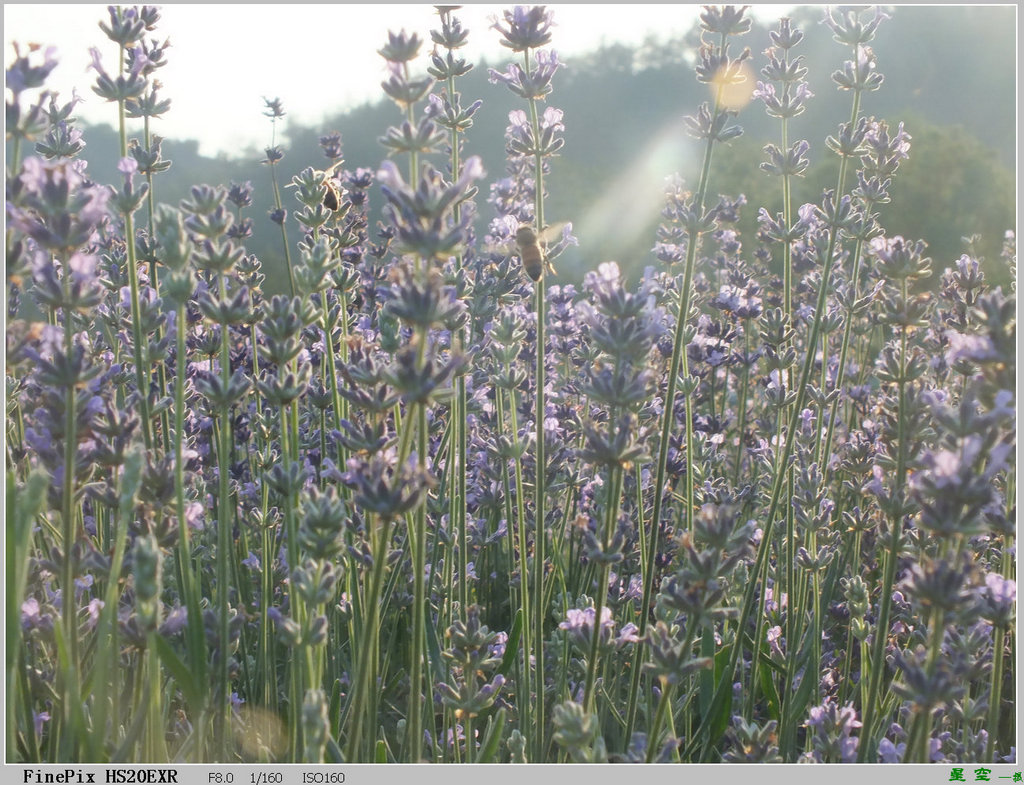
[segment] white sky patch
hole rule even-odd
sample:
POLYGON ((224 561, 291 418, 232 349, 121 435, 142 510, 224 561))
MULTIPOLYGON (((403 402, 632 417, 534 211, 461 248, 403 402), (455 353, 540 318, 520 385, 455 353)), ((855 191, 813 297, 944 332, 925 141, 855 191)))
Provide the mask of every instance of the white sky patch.
MULTIPOLYGON (((413 72, 423 74, 429 62, 430 30, 441 26, 433 4, 243 5, 163 3, 154 38, 171 40, 166 66, 156 74, 163 85, 160 97, 172 99, 171 111, 152 125, 155 132, 174 139, 199 139, 203 154, 231 153, 251 144, 261 149, 268 141, 268 121, 263 115, 263 97, 281 99, 289 118, 311 126, 344 109, 380 98, 385 63, 377 52, 386 41, 389 28, 416 32, 425 42, 413 72)), ((14 60, 12 42, 57 46, 60 63, 46 84, 66 102, 74 89, 84 100, 76 114, 86 122, 116 124, 116 109, 91 92, 95 74, 89 70, 89 47, 98 47, 108 72, 115 72, 117 48, 100 30, 97 23, 110 20, 106 5, 4 4, 5 65, 14 60)), ((639 44, 650 35, 662 40, 690 28, 701 7, 693 5, 551 5, 555 22, 552 45, 564 60, 610 43, 639 44)), ((499 44, 499 34, 489 26, 508 6, 471 3, 454 12, 471 34, 461 56, 476 64, 485 55, 490 66, 502 66, 513 53, 499 44)), ((774 19, 793 6, 765 5, 753 9, 761 18, 774 19)))

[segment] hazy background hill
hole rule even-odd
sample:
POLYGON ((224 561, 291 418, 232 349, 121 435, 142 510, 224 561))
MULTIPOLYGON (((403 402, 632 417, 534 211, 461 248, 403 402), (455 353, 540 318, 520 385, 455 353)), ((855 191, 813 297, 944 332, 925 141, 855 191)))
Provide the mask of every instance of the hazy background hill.
MULTIPOLYGON (((1006 283, 1010 272, 999 268, 998 255, 1004 232, 1015 227, 1015 13, 1012 7, 895 7, 872 44, 885 80, 882 90, 866 96, 862 111, 895 124, 902 120, 913 139, 910 160, 901 168, 882 218, 889 232, 927 240, 937 272, 948 266, 964 251, 961 236, 981 233, 990 279, 1006 283)), ((550 197, 545 211, 552 221, 572 220, 581 245, 560 258, 559 273, 562 280, 575 280, 604 260, 615 259, 632 271, 650 263, 664 179, 677 172, 688 180, 696 177, 700 162, 696 142, 685 134, 682 119, 708 98, 704 88, 695 81, 690 63, 698 39, 696 29, 679 40, 649 40, 642 47, 609 46, 572 60, 557 74, 549 104, 564 110, 566 143, 548 181, 550 197)), ((194 183, 252 182, 257 192, 250 213, 257 227, 246 248, 263 260, 271 292, 286 288, 280 232, 266 217, 273 203, 268 168, 259 164, 264 151, 251 148, 212 158, 200 156, 196 141, 166 140, 162 151, 174 165, 155 182, 158 201, 177 203, 194 183)), ((816 201, 835 181, 836 161, 823 142, 849 114, 849 96, 838 92, 829 77, 849 54, 820 23, 822 9, 806 8, 792 14, 806 36, 796 52, 804 55, 813 97, 805 113, 791 122, 790 141, 803 138, 811 143, 812 167, 796 195, 800 201, 816 201)), ((342 133, 347 168, 377 168, 385 152, 376 139, 401 118, 395 105, 383 99, 330 118, 320 127, 291 124, 277 140, 286 152, 281 167, 282 184, 305 166, 324 167, 317 138, 334 129, 342 133)), ((719 194, 746 194, 749 205, 773 207, 779 198, 777 182, 757 170, 764 144, 778 141, 779 126, 753 102, 738 115, 745 135, 715 154, 712 188, 719 194)), ((505 87, 487 82, 487 66, 504 69, 505 61, 479 64, 459 82, 464 104, 479 98, 485 102, 467 136, 466 153, 482 155, 490 182, 504 175, 504 130, 509 111, 523 106, 505 87)), ((116 182, 117 136, 108 125, 85 128, 90 171, 99 181, 116 182)), ((770 42, 767 28, 756 24, 739 42, 753 50, 753 66, 759 71, 770 42)), ((251 117, 239 118, 239 123, 266 123, 268 146, 272 127, 255 106, 251 117)), ((756 211, 750 206, 744 211, 744 234, 750 244, 756 211)), ((346 76, 342 73, 324 79, 324 89, 346 76)), ((493 217, 489 207, 481 202, 481 220, 493 217)), ((299 238, 299 228, 291 223, 289 240, 299 238)), ((425 69, 426 57, 413 64, 425 69)))

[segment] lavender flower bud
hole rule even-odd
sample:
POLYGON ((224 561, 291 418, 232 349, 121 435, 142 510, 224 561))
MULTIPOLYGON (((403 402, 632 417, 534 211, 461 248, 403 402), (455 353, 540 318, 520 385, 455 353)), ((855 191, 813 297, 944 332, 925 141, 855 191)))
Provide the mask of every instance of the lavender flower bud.
POLYGON ((543 6, 534 6, 530 8, 523 6, 517 6, 511 11, 507 10, 503 11, 505 27, 496 18, 492 23, 491 27, 499 32, 502 37, 500 43, 515 52, 520 52, 545 46, 551 41, 550 27, 553 23, 553 14, 543 6))
POLYGON ((82 135, 81 131, 66 122, 62 121, 51 125, 44 140, 36 144, 35 148, 36 152, 48 159, 71 158, 79 154, 84 149, 85 144, 81 139, 82 135))
POLYGON ((111 77, 102 66, 99 50, 94 47, 89 49, 92 60, 91 66, 97 73, 96 83, 92 88, 95 93, 107 101, 114 102, 124 102, 142 95, 146 89, 147 83, 141 73, 146 61, 142 58, 137 59, 127 75, 120 74, 116 77, 111 77))
POLYGON ((980 613, 982 617, 989 620, 997 627, 1007 628, 1013 622, 1015 610, 1016 590, 1015 581, 1006 578, 996 573, 988 573, 985 577, 985 587, 980 600, 980 613))
POLYGON ((841 582, 851 618, 863 618, 870 606, 870 597, 868 589, 862 577, 856 575, 849 578, 843 578, 841 582))
POLYGON ((380 143, 394 153, 416 153, 424 155, 429 155, 438 152, 445 141, 446 137, 429 117, 422 117, 414 128, 408 121, 404 121, 400 126, 388 128, 384 136, 379 139, 380 143))
MULTIPOLYGON (((158 98, 159 82, 153 82, 148 91, 138 97, 129 98, 125 100, 126 117, 135 118, 157 118, 169 111, 171 107, 171 100, 158 98)), ((144 76, 153 71, 155 67, 151 55, 144 55, 145 63, 141 68, 141 72, 144 76)), ((163 171, 170 166, 170 161, 164 161, 161 169, 153 171, 163 171)), ((160 138, 154 134, 153 138, 157 148, 160 138)), ((129 50, 132 54, 138 49, 129 50)), ((128 58, 131 64, 132 55, 128 58)))
POLYGON ((36 51, 34 47, 30 47, 29 53, 23 56, 19 45, 16 41, 13 45, 16 60, 5 71, 5 83, 15 96, 15 104, 21 92, 42 86, 51 72, 59 64, 56 55, 57 51, 55 47, 48 47, 42 51, 43 63, 39 65, 34 65, 29 61, 35 58, 36 51))
POLYGON ((840 90, 852 90, 858 92, 879 90, 884 79, 883 75, 875 71, 876 59, 870 47, 860 47, 857 51, 857 61, 845 61, 843 69, 834 72, 831 77, 839 86, 840 90))
POLYGON ((388 31, 388 41, 377 53, 386 60, 393 63, 400 63, 410 61, 417 58, 422 41, 417 34, 407 34, 404 29, 397 33, 388 31))
POLYGON ((527 763, 526 751, 527 741, 519 729, 514 729, 510 735, 507 744, 510 754, 510 763, 527 763))
POLYGON ((678 627, 670 627, 660 620, 647 630, 647 642, 650 647, 651 661, 644 664, 644 668, 657 678, 664 684, 678 684, 694 671, 712 667, 713 661, 709 658, 693 658, 690 652, 684 649, 684 644, 677 639, 678 627))
POLYGON ((726 733, 731 746, 723 755, 724 762, 733 763, 779 763, 784 760, 779 754, 776 730, 778 723, 772 720, 761 726, 754 722, 748 723, 740 716, 733 716, 731 726, 726 733))
POLYGON ((172 271, 180 271, 187 266, 190 256, 190 243, 184 227, 183 219, 179 211, 165 204, 161 204, 157 206, 155 217, 155 235, 161 262, 172 271))
MULTIPOLYGON (((567 611, 566 618, 559 624, 559 628, 565 631, 572 642, 580 651, 589 655, 593 641, 596 612, 592 605, 583 609, 571 608, 567 611)), ((611 609, 603 605, 601 611, 600 634, 599 646, 606 647, 610 646, 614 633, 615 622, 612 617, 611 609)))
POLYGON ((450 291, 443 290, 440 272, 433 270, 418 272, 407 265, 401 265, 392 272, 393 283, 385 306, 386 312, 414 327, 428 329, 444 325, 457 326, 464 318, 465 309, 462 303, 454 299, 450 291))
POLYGON ((302 737, 304 745, 302 760, 308 763, 322 763, 324 759, 324 752, 330 731, 330 724, 328 716, 328 705, 325 693, 320 689, 306 691, 303 701, 301 713, 301 719, 302 737))
POLYGON ((310 606, 314 607, 326 605, 331 602, 340 576, 330 562, 322 562, 311 559, 307 559, 302 565, 294 570, 290 577, 290 582, 296 593, 300 597, 310 606))
POLYGON ((700 15, 701 26, 704 31, 725 36, 742 35, 749 31, 752 25, 752 19, 746 16, 747 5, 738 9, 734 6, 705 6, 700 15))
POLYGON ((603 740, 600 736, 600 729, 597 716, 586 713, 583 706, 573 701, 567 701, 555 706, 552 714, 553 738, 569 755, 577 763, 594 762, 603 762, 606 757, 603 740))
POLYGON ((958 700, 967 690, 961 675, 954 672, 953 664, 944 658, 939 658, 930 669, 926 663, 928 657, 923 647, 919 647, 912 651, 903 652, 897 651, 894 655, 895 667, 901 676, 901 680, 894 680, 891 688, 894 693, 907 700, 915 707, 926 709, 958 700))
MULTIPOLYGON (((270 118, 274 121, 284 117, 286 113, 283 109, 283 104, 280 98, 269 99, 263 98, 265 107, 264 115, 270 118)), ((278 150, 278 148, 272 148, 267 150, 268 159, 271 159, 271 149, 278 150)), ((275 160, 280 160, 279 156, 275 160)))
POLYGON ((493 704, 506 680, 502 674, 496 674, 490 682, 485 684, 478 689, 469 683, 461 683, 458 690, 445 683, 440 684, 438 688, 443 703, 453 708, 457 719, 477 717, 493 704))
POLYGON ((480 607, 472 604, 467 610, 466 622, 457 619, 447 631, 447 636, 452 646, 441 655, 457 664, 466 672, 474 672, 495 666, 500 661, 491 654, 491 648, 498 638, 498 634, 490 631, 486 625, 480 624, 480 607))
POLYGON ((819 762, 842 762, 847 763, 855 761, 859 738, 851 736, 853 730, 859 728, 862 724, 857 718, 857 714, 851 704, 841 708, 830 700, 819 706, 811 707, 806 725, 812 737, 812 742, 814 750, 811 754, 812 759, 819 762))
POLYGON ((823 21, 834 32, 834 39, 839 43, 855 47, 868 43, 874 38, 874 34, 882 20, 892 18, 877 5, 874 9, 874 18, 866 22, 861 22, 860 15, 866 9, 850 7, 828 8, 823 21))
POLYGON ((159 597, 162 585, 162 552, 156 539, 152 534, 137 537, 132 551, 134 569, 136 605, 136 612, 142 629, 152 631, 159 625, 160 609, 159 597))
POLYGON ((152 28, 159 17, 157 9, 153 7, 144 7, 144 16, 137 7, 110 6, 108 9, 110 17, 110 23, 99 22, 99 27, 107 36, 110 40, 126 48, 141 40, 146 30, 152 28))
POLYGON ((345 502, 338 496, 335 487, 329 487, 325 493, 314 488, 302 503, 299 533, 300 541, 314 560, 329 560, 336 556, 344 547, 343 533, 347 518, 345 502))

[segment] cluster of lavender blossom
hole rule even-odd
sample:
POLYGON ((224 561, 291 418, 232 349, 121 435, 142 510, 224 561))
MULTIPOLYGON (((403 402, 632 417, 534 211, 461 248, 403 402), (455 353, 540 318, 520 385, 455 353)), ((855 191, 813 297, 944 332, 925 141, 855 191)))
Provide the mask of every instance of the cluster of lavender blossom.
MULTIPOLYGON (((150 126, 171 108, 157 93, 167 45, 154 39, 158 10, 114 7, 101 27, 118 52, 114 69, 93 49, 94 93, 118 108, 122 181, 113 187, 91 181, 70 103, 42 89, 57 60, 51 50, 17 50, 8 71, 6 414, 8 756, 17 761, 859 762, 1014 761, 1015 297, 988 284, 970 245, 934 283, 925 243, 885 234, 877 212, 912 145, 909 133, 860 111, 882 80, 869 44, 884 12, 827 11, 823 23, 850 55, 832 79, 851 99, 851 114, 819 152, 840 157, 838 181, 816 204, 793 205, 790 184, 807 169, 813 144, 788 139, 811 94, 790 19, 773 31, 754 96, 781 125, 781 145, 768 145, 762 170, 779 181, 780 211, 760 210, 756 237, 741 237, 736 226, 747 199, 707 193, 714 151, 743 132, 723 94, 751 76, 752 52, 730 49, 751 27, 744 9, 705 7, 695 72, 712 96, 685 123, 705 152, 694 186, 669 178, 652 265, 632 284, 614 262, 597 259, 580 287, 527 278, 514 242, 521 224, 543 229, 546 182, 557 175, 566 117, 548 102, 560 64, 545 7, 515 7, 491 26, 516 59, 490 79, 524 101, 509 117, 504 174, 486 173, 467 132, 481 103, 458 92, 467 33, 452 6, 440 6, 426 76, 413 69, 424 43, 416 34, 393 33, 380 51, 389 68, 383 88, 402 116, 380 139, 389 156, 376 170, 344 168, 340 134, 322 137, 327 171, 306 169, 278 188, 283 148, 267 148, 283 252, 274 261, 249 255, 251 184, 197 185, 177 207, 158 202, 159 175, 170 167, 150 126), (269 263, 287 265, 290 295, 264 296, 262 269, 269 263), (372 202, 383 205, 383 221, 369 225, 372 202), (140 122, 141 138, 128 140, 127 121, 140 122)), ((553 260, 573 239, 570 225, 543 251, 553 260)), ((1014 236, 1008 232, 1001 264, 1015 265, 1014 236)), ((266 105, 272 122, 285 114, 277 99, 266 105)))

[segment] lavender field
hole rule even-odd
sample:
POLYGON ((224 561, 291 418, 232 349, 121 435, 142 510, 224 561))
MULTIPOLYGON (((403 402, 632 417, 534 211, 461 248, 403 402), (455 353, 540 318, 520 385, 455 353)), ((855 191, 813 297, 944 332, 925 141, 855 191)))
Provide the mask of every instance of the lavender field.
POLYGON ((693 73, 708 101, 677 110, 702 152, 693 171, 666 172, 662 217, 642 276, 595 257, 581 283, 551 280, 574 226, 544 209, 570 121, 558 107, 558 30, 545 7, 517 7, 474 34, 499 39, 509 59, 490 79, 520 103, 508 116, 505 161, 473 155, 472 117, 489 97, 460 95, 467 35, 456 6, 439 6, 434 30, 392 33, 381 45, 395 125, 381 129, 378 166, 347 165, 341 133, 324 131, 322 168, 292 171, 274 135, 288 98, 266 100, 274 210, 259 214, 250 183, 199 183, 177 204, 161 197, 160 117, 174 109, 158 83, 168 52, 157 7, 113 7, 99 25, 90 79, 119 125, 120 181, 93 182, 73 100, 45 89, 58 53, 24 43, 6 68, 6 742, 8 762, 824 762, 1013 762, 1015 758, 1015 289, 985 280, 993 266, 1015 281, 1015 233, 1007 226, 1000 259, 982 259, 970 237, 960 258, 930 258, 925 240, 889 234, 878 216, 914 147, 911 126, 865 109, 884 84, 884 54, 870 48, 885 11, 826 9, 813 28, 779 20, 768 40, 751 40, 747 7, 705 7, 693 73), (778 133, 749 177, 773 182, 781 211, 712 190, 713 174, 743 130, 736 94, 754 88, 746 113, 768 112, 778 133), (804 36, 835 39, 833 85, 849 102, 828 138, 801 139, 798 118, 813 99, 800 50, 804 36), (812 160, 834 160, 836 180, 810 204, 793 196, 812 160), (279 227, 279 252, 269 259, 246 252, 255 221, 279 227), (286 270, 287 295, 264 291, 268 270, 286 270), (757 233, 740 233, 740 216, 753 214, 757 233))

